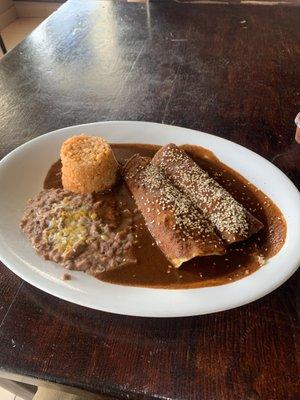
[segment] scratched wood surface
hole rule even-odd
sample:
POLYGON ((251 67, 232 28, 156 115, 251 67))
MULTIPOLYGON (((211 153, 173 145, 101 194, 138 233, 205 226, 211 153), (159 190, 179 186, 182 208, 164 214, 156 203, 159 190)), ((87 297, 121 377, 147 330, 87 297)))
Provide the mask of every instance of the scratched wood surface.
MULTIPOLYGON (((183 4, 169 1, 153 2, 148 5, 115 1, 73 1, 66 3, 23 42, 3 58, 0 64, 0 157, 28 140, 52 130, 70 125, 103 120, 148 120, 203 130, 234 141, 257 152, 271 161, 286 173, 300 187, 299 145, 294 141, 294 117, 300 109, 299 80, 300 7, 259 7, 183 4)), ((0 376, 13 377, 29 382, 45 381, 119 398, 146 399, 208 399, 295 400, 299 397, 297 357, 295 352, 300 299, 297 295, 297 276, 293 277, 275 292, 256 302, 234 310, 201 317, 174 319, 148 319, 120 316, 94 311, 59 300, 27 284, 1 265, 0 274, 0 376)))

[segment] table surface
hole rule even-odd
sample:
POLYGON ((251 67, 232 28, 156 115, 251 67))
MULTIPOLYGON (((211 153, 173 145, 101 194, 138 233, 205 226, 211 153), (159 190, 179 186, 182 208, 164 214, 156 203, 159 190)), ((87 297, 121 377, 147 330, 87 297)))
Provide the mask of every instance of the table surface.
MULTIPOLYGON (((41 134, 66 126, 104 120, 146 120, 198 129, 229 139, 255 151, 282 169, 296 184, 300 186, 300 147, 294 141, 294 117, 300 109, 299 72, 300 8, 185 4, 169 1, 154 2, 149 5, 112 1, 73 1, 66 3, 31 34, 28 38, 2 59, 0 67, 0 157, 19 145, 41 134)), ((297 399, 297 359, 295 354, 299 308, 297 301, 297 279, 295 275, 273 293, 253 303, 234 310, 200 317, 173 319, 150 319, 119 316, 87 309, 61 300, 32 287, 1 265, 0 274, 0 375, 34 382, 38 379, 120 398, 163 399, 257 399, 284 400, 297 399)))

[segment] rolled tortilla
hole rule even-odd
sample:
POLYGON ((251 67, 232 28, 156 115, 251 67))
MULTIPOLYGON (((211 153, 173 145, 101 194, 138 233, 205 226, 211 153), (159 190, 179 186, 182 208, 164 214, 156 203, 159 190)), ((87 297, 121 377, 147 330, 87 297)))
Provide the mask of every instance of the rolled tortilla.
POLYGON ((212 226, 186 196, 181 193, 166 177, 157 166, 150 164, 151 159, 135 155, 126 164, 124 168, 123 175, 128 187, 133 195, 134 199, 146 222, 148 229, 159 247, 173 266, 177 268, 183 263, 197 256, 217 255, 224 254, 225 250, 224 246, 220 238, 216 235, 212 226))
POLYGON ((254 217, 221 186, 193 161, 185 151, 173 144, 168 144, 160 149, 155 155, 151 162, 155 166, 159 167, 178 189, 189 198, 192 202, 212 224, 221 238, 228 244, 244 240, 259 231, 264 225, 254 217))

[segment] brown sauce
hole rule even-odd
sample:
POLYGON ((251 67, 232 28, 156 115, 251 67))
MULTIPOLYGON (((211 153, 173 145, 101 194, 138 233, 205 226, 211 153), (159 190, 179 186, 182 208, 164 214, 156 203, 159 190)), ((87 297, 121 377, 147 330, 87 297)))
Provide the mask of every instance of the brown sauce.
MULTIPOLYGON (((136 214, 135 229, 137 240, 135 251, 138 263, 100 274, 98 278, 107 282, 135 286, 170 288, 187 288, 220 285, 240 279, 256 271, 263 264, 262 260, 266 260, 276 254, 284 244, 286 236, 286 226, 284 218, 277 206, 263 193, 238 173, 224 164, 209 150, 196 146, 184 145, 183 148, 193 157, 195 161, 213 177, 245 207, 251 213, 264 224, 263 230, 246 241, 229 246, 226 255, 222 256, 198 257, 186 263, 179 269, 171 268, 168 261, 154 242, 144 223, 143 217, 138 213, 136 214)), ((122 163, 133 155, 138 153, 144 156, 153 156, 160 146, 133 144, 113 144, 112 148, 118 161, 122 163)), ((107 199, 115 199, 122 202, 126 208, 133 210, 137 207, 124 183, 120 181, 112 191, 98 196, 107 199)), ((50 168, 44 183, 44 188, 56 188, 61 187, 60 160, 50 168)))

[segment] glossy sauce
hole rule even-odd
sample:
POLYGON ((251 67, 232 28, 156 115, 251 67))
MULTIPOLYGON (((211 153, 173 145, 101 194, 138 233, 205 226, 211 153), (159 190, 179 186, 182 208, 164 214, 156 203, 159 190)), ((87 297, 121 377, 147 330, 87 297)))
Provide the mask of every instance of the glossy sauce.
MULTIPOLYGON (((179 269, 173 268, 157 246, 146 228, 143 218, 138 211, 135 215, 135 231, 136 239, 135 252, 139 263, 103 273, 97 277, 102 280, 113 283, 135 286, 171 288, 182 288, 211 286, 227 283, 244 277, 252 273, 261 267, 262 260, 266 261, 280 250, 284 243, 286 235, 286 226, 284 218, 277 206, 263 193, 239 174, 218 160, 212 152, 199 146, 184 145, 182 146, 199 165, 204 169, 229 192, 249 211, 264 224, 263 230, 246 241, 234 244, 227 248, 227 254, 223 256, 198 257, 186 263, 179 269)), ((116 157, 121 164, 133 155, 138 153, 144 156, 152 157, 159 147, 152 145, 126 144, 114 144, 112 147, 116 157)), ((111 192, 96 196, 107 200, 116 199, 120 202, 122 207, 132 210, 136 209, 136 205, 124 183, 121 180, 111 192)), ((44 188, 61 187, 60 160, 50 168, 44 183, 44 188)))

